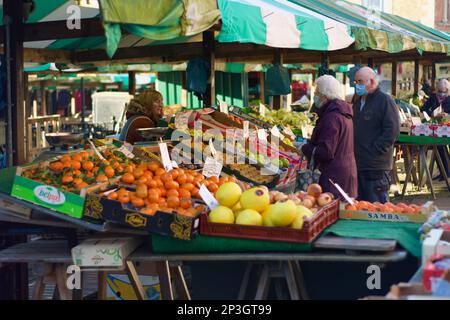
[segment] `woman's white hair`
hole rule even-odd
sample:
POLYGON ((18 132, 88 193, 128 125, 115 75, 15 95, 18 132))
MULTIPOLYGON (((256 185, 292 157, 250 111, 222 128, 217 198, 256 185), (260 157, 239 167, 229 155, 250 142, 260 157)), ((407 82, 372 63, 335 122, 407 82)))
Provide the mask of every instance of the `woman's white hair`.
POLYGON ((450 94, 450 82, 446 79, 440 79, 438 83, 438 89, 444 91, 446 89, 449 94, 450 94))
POLYGON ((323 75, 316 80, 316 95, 319 94, 324 96, 329 100, 338 99, 343 100, 343 95, 341 85, 337 79, 332 76, 328 75, 323 75))

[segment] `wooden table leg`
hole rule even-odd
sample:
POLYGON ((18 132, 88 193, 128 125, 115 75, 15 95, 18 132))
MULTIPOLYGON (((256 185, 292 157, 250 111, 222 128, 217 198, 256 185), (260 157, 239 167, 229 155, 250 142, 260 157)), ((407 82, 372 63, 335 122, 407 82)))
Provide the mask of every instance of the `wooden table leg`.
POLYGON ((138 300, 145 300, 146 298, 145 291, 141 282, 138 274, 133 262, 131 261, 127 261, 125 262, 126 266, 126 272, 138 300))
POLYGON ((427 167, 426 151, 425 151, 427 147, 425 146, 420 146, 420 158, 425 169, 427 178, 432 196, 435 201, 436 198, 432 182, 432 179, 428 166, 427 167))
POLYGON ((297 286, 297 283, 292 266, 290 262, 283 262, 283 271, 288 287, 290 295, 291 300, 300 300, 299 290, 297 286))
POLYGON ((404 160, 405 168, 406 175, 404 185, 402 191, 402 198, 404 197, 406 192, 407 186, 410 180, 412 169, 413 165, 410 151, 409 146, 405 146, 405 156, 404 160))
MULTIPOLYGON (((67 265, 63 264, 58 264, 55 266, 56 284, 58 289, 59 295, 61 300, 72 300, 73 298, 71 290, 68 289, 67 284, 67 265)), ((81 289, 76 291, 81 291, 81 296, 82 298, 82 293, 81 288, 79 288, 81 289)), ((82 288, 82 283, 81 286, 82 288)))
POLYGON ((171 277, 168 261, 161 261, 163 262, 158 262, 156 263, 159 279, 161 291, 161 295, 163 300, 174 300, 173 289, 172 290, 171 277))
POLYGON ((296 279, 298 288, 299 288, 300 294, 302 300, 310 300, 309 296, 306 289, 304 276, 299 262, 298 261, 295 261, 291 262, 294 275, 296 279))
POLYGON ((191 298, 185 279, 180 265, 176 265, 178 266, 171 266, 170 269, 171 273, 173 277, 175 286, 177 293, 178 298, 182 300, 191 300, 191 298))
POLYGON ((266 300, 268 296, 269 289, 270 283, 269 271, 269 267, 268 263, 264 263, 264 264, 261 275, 259 279, 256 293, 255 298, 255 300, 266 300))
POLYGON ((244 273, 243 280, 242 280, 238 296, 238 300, 243 300, 245 299, 245 295, 247 291, 249 282, 249 280, 252 268, 253 268, 253 264, 252 262, 248 262, 244 273))
POLYGON ((433 153, 434 153, 437 160, 438 166, 442 176, 443 176, 447 186, 447 187, 450 192, 450 187, 447 174, 441 158, 437 148, 437 146, 433 146, 433 153))

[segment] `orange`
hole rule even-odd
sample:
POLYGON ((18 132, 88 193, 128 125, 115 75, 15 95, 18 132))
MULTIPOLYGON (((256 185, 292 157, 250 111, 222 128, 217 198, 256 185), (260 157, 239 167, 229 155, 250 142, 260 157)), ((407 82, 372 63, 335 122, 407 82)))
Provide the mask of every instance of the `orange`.
POLYGON ((153 192, 149 190, 148 195, 148 201, 151 203, 159 203, 160 197, 159 192, 153 191, 153 192))
POLYGON ((219 188, 217 184, 215 183, 210 183, 208 187, 208 190, 213 193, 215 193, 218 189, 219 188))
POLYGON ((177 208, 180 204, 180 200, 179 198, 175 196, 172 196, 167 198, 167 205, 171 208, 177 208))
POLYGON ((218 184, 220 180, 219 178, 215 176, 212 176, 208 178, 209 181, 213 183, 218 184))
POLYGON ((199 189, 195 187, 190 191, 193 197, 197 197, 198 199, 199 195, 199 189))
POLYGON ((173 169, 170 173, 172 177, 172 179, 175 179, 173 180, 177 179, 178 175, 179 177, 179 173, 178 169, 173 169))
POLYGON ((58 161, 57 162, 53 162, 49 164, 49 168, 52 170, 57 171, 61 171, 63 168, 64 167, 62 162, 58 161))
POLYGON ((77 185, 82 182, 84 181, 80 178, 76 178, 72 181, 77 185))
POLYGON ((160 196, 162 197, 166 197, 167 193, 167 190, 165 188, 161 187, 160 189, 159 187, 160 192, 160 196))
POLYGON ((114 167, 108 166, 106 166, 104 170, 105 174, 108 178, 111 178, 115 176, 115 172, 113 168, 114 167))
POLYGON ((345 207, 346 210, 350 210, 355 211, 357 210, 357 207, 355 205, 347 204, 345 207))
POLYGON ((84 181, 76 185, 76 189, 79 190, 80 190, 89 186, 86 182, 84 182, 84 181))
POLYGON ((137 208, 144 207, 145 204, 143 199, 137 197, 132 200, 133 207, 134 205, 137 208))
POLYGON ((162 168, 158 168, 155 172, 156 177, 157 176, 160 176, 164 174, 165 173, 167 172, 162 168))
POLYGON ((236 177, 232 176, 228 176, 228 182, 237 182, 237 181, 236 177))
POLYGON ((63 164, 63 168, 71 168, 72 164, 71 161, 63 161, 62 164, 63 164))
POLYGON ((189 190, 184 189, 180 188, 178 191, 180 199, 181 198, 191 198, 191 194, 189 190))
POLYGON ((219 181, 219 185, 221 185, 227 182, 228 182, 228 177, 220 177, 219 181))
POLYGON ((78 154, 83 158, 81 159, 87 160, 89 157, 89 153, 85 151, 82 151, 78 154))
POLYGON ((165 172, 167 173, 162 174, 161 177, 161 181, 164 183, 166 183, 173 180, 172 177, 171 173, 165 172))
POLYGON ((108 181, 108 177, 104 174, 99 174, 98 176, 97 174, 96 181, 99 182, 106 182, 108 181))
POLYGON ((189 198, 182 198, 180 201, 180 202, 179 206, 184 209, 187 209, 191 207, 192 203, 191 199, 189 198))
POLYGON ((149 207, 144 207, 144 208, 140 210, 140 213, 147 215, 154 215, 156 212, 156 210, 149 207))
POLYGON ((185 174, 181 174, 177 177, 176 181, 181 185, 187 182, 187 175, 185 174))
POLYGON ((130 201, 130 197, 127 195, 120 195, 118 198, 119 201, 123 204, 129 203, 130 201))
POLYGON ((164 184, 166 185, 164 185, 167 190, 174 189, 179 189, 179 184, 177 182, 173 181, 169 181, 164 184))
POLYGON ((94 165, 92 161, 86 161, 82 163, 82 168, 87 171, 91 171, 94 167, 94 165))
POLYGON ((156 161, 153 161, 149 163, 147 167, 148 167, 149 170, 153 172, 158 171, 156 170, 162 167, 160 163, 156 161))
POLYGON ((178 190, 175 189, 171 189, 167 191, 167 194, 166 192, 167 197, 174 196, 179 197, 179 193, 178 190))
POLYGON ((139 184, 136 188, 136 196, 143 199, 144 197, 145 199, 148 195, 148 187, 144 184, 139 184))
POLYGON ((108 195, 108 199, 113 200, 117 200, 119 196, 118 192, 112 192, 108 195))
POLYGON ((74 175, 78 176, 82 174, 83 173, 79 170, 73 170, 73 175, 74 175))
POLYGON ((86 177, 91 178, 95 175, 94 174, 93 172, 87 172, 86 175, 86 177))
POLYGON ((183 189, 190 191, 192 193, 191 191, 196 187, 191 183, 184 183, 186 184, 182 184, 181 187, 183 189))
POLYGON ((147 184, 148 179, 147 177, 143 175, 144 176, 142 176, 138 179, 137 180, 137 184, 147 184))
POLYGON ((73 159, 68 155, 65 155, 61 157, 61 161, 64 162, 69 162, 73 159))
POLYGON ((83 157, 79 154, 76 154, 72 156, 72 160, 76 161, 81 162, 83 161, 83 157))
POLYGON ((192 174, 187 174, 187 177, 186 182, 189 183, 193 183, 195 179, 194 178, 192 174))
POLYGON ((134 175, 130 173, 126 173, 121 177, 121 181, 127 184, 132 184, 135 180, 134 176, 132 176, 134 175))
POLYGON ((74 179, 73 178, 71 175, 64 175, 62 178, 62 183, 64 184, 68 184, 72 182, 73 182, 74 179))
POLYGON ((147 186, 150 188, 154 188, 158 187, 157 181, 153 180, 148 180, 147 182, 147 186))
POLYGON ((133 172, 134 177, 137 179, 141 177, 144 173, 143 169, 141 167, 137 167, 139 168, 136 168, 133 172))

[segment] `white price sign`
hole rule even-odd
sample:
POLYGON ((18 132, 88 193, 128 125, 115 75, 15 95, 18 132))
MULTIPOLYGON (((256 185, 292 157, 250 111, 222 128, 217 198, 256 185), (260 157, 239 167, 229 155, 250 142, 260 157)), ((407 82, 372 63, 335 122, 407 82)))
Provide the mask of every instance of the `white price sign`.
POLYGON ((285 138, 284 137, 281 133, 277 126, 273 126, 271 130, 271 133, 272 135, 281 139, 285 138))
POLYGON ((227 114, 228 114, 228 104, 226 102, 222 101, 220 101, 219 104, 219 108, 220 112, 227 114))
POLYGON ((425 119, 427 122, 431 120, 431 119, 427 112, 425 111, 423 111, 423 116, 424 114, 425 119))
POLYGON ((209 146, 211 154, 213 157, 214 158, 216 159, 217 157, 217 152, 214 146, 212 139, 210 139, 209 142, 209 146))
POLYGON ((260 115, 263 117, 265 117, 266 107, 264 104, 260 103, 259 110, 260 115))
POLYGON ((159 143, 160 152, 163 166, 164 166, 164 169, 169 172, 170 171, 173 169, 173 165, 169 155, 168 148, 166 143, 159 143))
POLYGON ((247 139, 249 136, 249 121, 243 121, 243 135, 244 139, 247 139))
POLYGON ((136 156, 132 153, 133 147, 134 146, 130 144, 125 142, 118 150, 119 151, 124 154, 127 158, 131 158, 131 159, 135 157, 136 156))
POLYGON ((218 206, 219 204, 212 194, 211 193, 204 184, 202 184, 199 190, 199 194, 202 199, 206 204, 209 208, 211 210, 218 206))
POLYGON ((293 132, 290 127, 284 127, 284 131, 283 129, 284 134, 285 134, 291 137, 291 139, 294 139, 295 138, 295 134, 293 132))
POLYGON ((257 136, 259 140, 267 141, 267 135, 265 129, 258 129, 257 132, 257 136))
POLYGON ((219 177, 222 171, 223 166, 220 162, 213 158, 209 157, 207 157, 203 168, 202 174, 206 177, 208 178, 212 176, 219 177))

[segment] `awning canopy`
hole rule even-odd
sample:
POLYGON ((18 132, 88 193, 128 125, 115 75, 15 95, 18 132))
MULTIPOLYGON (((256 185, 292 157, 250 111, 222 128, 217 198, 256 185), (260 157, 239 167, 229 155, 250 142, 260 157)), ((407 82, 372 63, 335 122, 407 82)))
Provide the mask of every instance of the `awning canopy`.
MULTIPOLYGON (((407 19, 381 12, 375 12, 361 6, 341 0, 151 0, 133 0, 132 7, 129 1, 117 0, 100 0, 102 12, 96 2, 91 6, 78 6, 75 0, 34 0, 35 8, 26 23, 33 23, 53 21, 67 21, 76 12, 82 20, 91 18, 103 20, 106 31, 104 35, 59 40, 29 41, 24 43, 25 48, 42 48, 80 51, 85 50, 106 49, 110 55, 118 48, 128 48, 177 43, 201 42, 203 31, 219 25, 221 30, 216 39, 220 42, 234 42, 258 44, 278 48, 297 48, 310 50, 331 51, 346 48, 352 45, 358 50, 371 49, 394 53, 412 50, 447 53, 450 41, 450 35, 407 19)), ((3 4, 0 0, 0 12, 3 11, 3 4)))

